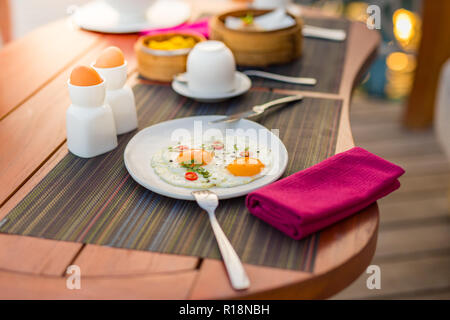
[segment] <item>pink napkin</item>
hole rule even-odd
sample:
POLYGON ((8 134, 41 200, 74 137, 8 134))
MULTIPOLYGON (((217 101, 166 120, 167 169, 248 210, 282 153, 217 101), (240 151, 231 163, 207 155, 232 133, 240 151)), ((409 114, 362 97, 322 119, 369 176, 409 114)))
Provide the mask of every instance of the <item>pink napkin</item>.
POLYGON ((200 34, 207 38, 209 37, 209 29, 208 18, 205 18, 192 23, 184 23, 174 27, 146 30, 141 32, 142 35, 154 35, 163 33, 178 32, 183 32, 196 34, 200 34))
POLYGON ((246 206, 252 214, 295 239, 301 239, 357 212, 379 199, 399 188, 401 183, 396 179, 405 172, 402 168, 383 159, 359 147, 355 147, 345 152, 335 155, 320 163, 250 193, 246 199, 246 206))

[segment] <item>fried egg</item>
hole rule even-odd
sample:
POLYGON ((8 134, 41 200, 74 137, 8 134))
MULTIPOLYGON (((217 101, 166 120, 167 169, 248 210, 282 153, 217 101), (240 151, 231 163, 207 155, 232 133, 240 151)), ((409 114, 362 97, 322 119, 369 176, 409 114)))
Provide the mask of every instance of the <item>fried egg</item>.
POLYGON ((204 189, 214 187, 222 187, 227 188, 246 184, 264 176, 268 173, 271 167, 271 151, 246 137, 240 137, 234 136, 226 141, 215 139, 200 144, 190 143, 179 143, 166 147, 155 153, 152 159, 151 164, 156 174, 166 182, 172 185, 189 188, 200 189, 204 189))

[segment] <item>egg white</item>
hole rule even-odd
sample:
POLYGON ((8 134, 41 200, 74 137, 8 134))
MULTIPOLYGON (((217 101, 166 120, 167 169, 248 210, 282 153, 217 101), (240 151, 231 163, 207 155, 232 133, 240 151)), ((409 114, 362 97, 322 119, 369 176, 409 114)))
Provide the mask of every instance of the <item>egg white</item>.
POLYGON ((198 145, 191 143, 183 143, 192 149, 203 149, 213 154, 213 159, 207 164, 202 167, 211 174, 207 179, 198 173, 198 180, 190 181, 185 178, 186 168, 182 167, 176 160, 179 154, 177 148, 178 144, 166 147, 156 153, 152 159, 151 164, 156 174, 167 183, 180 187, 198 189, 205 189, 213 187, 220 187, 227 188, 247 184, 266 175, 270 170, 272 163, 272 158, 271 151, 262 146, 258 146, 256 142, 244 137, 235 136, 222 143, 224 143, 223 149, 218 150, 213 148, 212 143, 217 140, 208 141, 198 145), (253 176, 234 176, 226 167, 237 158, 242 158, 241 152, 249 152, 251 158, 255 158, 260 160, 264 164, 264 168, 257 174, 253 176))
POLYGON ((186 180, 185 175, 187 171, 186 168, 182 167, 176 160, 178 156, 179 152, 174 152, 169 150, 166 148, 161 150, 154 155, 152 159, 152 166, 156 174, 162 179, 168 183, 172 185, 188 188, 200 189, 204 189, 209 188, 214 186, 214 182, 211 181, 198 174, 198 179, 193 181, 186 180))

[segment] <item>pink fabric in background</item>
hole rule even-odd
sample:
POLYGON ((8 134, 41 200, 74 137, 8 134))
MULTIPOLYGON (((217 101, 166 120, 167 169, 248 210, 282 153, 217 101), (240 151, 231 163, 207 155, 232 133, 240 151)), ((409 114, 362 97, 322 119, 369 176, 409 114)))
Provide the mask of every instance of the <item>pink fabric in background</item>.
POLYGON ((400 187, 398 179, 404 172, 402 168, 358 147, 331 157, 320 163, 250 193, 246 199, 246 205, 251 213, 294 239, 301 239, 357 212, 379 199, 387 195, 400 187))
POLYGON ((154 29, 142 31, 140 34, 143 35, 153 35, 165 33, 176 32, 182 32, 198 34, 202 34, 204 37, 209 38, 209 25, 208 18, 205 18, 192 23, 184 23, 174 27, 166 28, 154 29))

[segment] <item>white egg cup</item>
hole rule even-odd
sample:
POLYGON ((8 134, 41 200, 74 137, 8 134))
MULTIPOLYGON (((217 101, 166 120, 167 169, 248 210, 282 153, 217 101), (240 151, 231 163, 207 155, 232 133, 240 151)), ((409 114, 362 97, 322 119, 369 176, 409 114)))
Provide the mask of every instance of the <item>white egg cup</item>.
POLYGON ((66 111, 66 120, 67 142, 69 151, 78 156, 84 158, 90 158, 107 152, 117 147, 118 143, 113 113, 109 105, 105 101, 106 88, 105 79, 101 84, 90 86, 76 86, 71 84, 69 79, 68 84, 69 92, 72 103, 66 111))
POLYGON ((138 125, 137 115, 134 95, 132 89, 127 85, 125 85, 127 78, 127 61, 121 66, 110 68, 96 68, 93 63, 92 66, 106 81, 106 101, 111 107, 114 117, 117 134, 121 134, 129 132, 136 129, 138 125))
POLYGON ((221 41, 209 40, 197 44, 190 52, 187 59, 187 70, 186 75, 188 83, 188 88, 193 92, 200 93, 221 94, 233 91, 236 85, 235 81, 236 65, 233 54, 229 48, 221 41))

